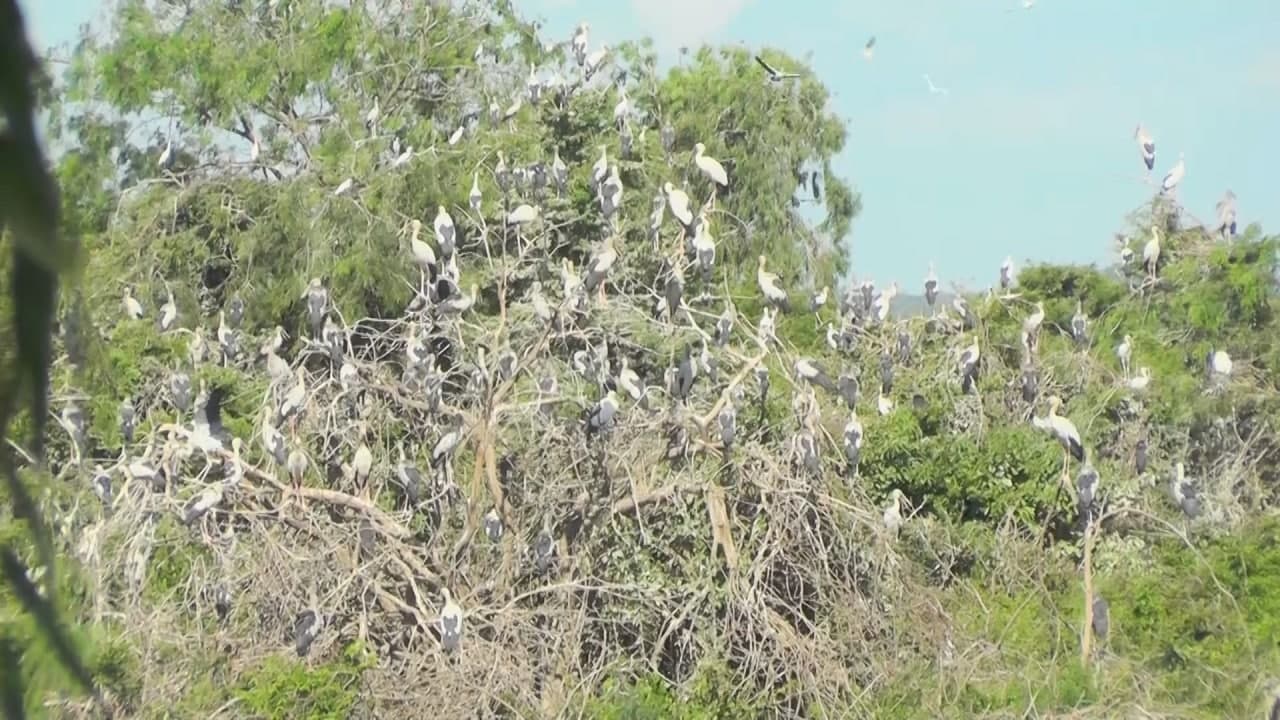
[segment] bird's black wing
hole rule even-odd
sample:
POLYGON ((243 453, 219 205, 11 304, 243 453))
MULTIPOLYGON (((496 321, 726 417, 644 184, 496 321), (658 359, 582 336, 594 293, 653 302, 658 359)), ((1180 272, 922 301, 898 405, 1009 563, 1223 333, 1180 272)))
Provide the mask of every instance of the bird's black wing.
POLYGON ((756 62, 760 64, 771 76, 777 76, 779 72, 760 57, 761 56, 756 55, 755 58, 756 62))
POLYGON ((204 409, 205 418, 208 424, 210 435, 221 440, 227 435, 221 419, 221 407, 226 395, 226 389, 215 385, 210 391, 204 409))

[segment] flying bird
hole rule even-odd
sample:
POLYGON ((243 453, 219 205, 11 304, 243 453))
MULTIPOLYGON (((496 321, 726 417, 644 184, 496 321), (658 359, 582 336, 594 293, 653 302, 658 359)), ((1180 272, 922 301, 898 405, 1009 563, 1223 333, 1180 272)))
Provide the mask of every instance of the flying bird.
POLYGON ((945 96, 949 93, 948 89, 935 86, 928 73, 921 75, 926 81, 930 94, 937 95, 941 95, 945 96))
POLYGON ((869 61, 873 59, 874 51, 876 40, 875 36, 873 34, 866 42, 863 49, 863 55, 865 59, 869 61))
POLYGON ((789 72, 781 72, 769 64, 758 55, 755 55, 755 61, 763 67, 768 75, 768 79, 773 82, 777 82, 788 79, 798 78, 800 74, 789 72))

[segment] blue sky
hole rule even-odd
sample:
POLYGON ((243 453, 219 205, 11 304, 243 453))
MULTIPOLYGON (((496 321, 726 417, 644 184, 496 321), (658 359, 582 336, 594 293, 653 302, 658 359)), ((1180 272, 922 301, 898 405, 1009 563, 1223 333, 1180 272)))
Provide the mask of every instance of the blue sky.
MULTIPOLYGON (((932 259, 944 281, 956 280, 971 288, 994 283, 1002 258, 1101 263, 1112 257, 1112 233, 1124 228, 1123 217, 1151 196, 1131 133, 1141 120, 1157 141, 1156 182, 1184 151, 1188 173, 1178 194, 1190 214, 1206 220, 1225 188, 1236 192, 1242 220, 1280 222, 1280 183, 1267 173, 1280 157, 1280 45, 1280 4, 1272 0, 1235 0, 1231 3, 1136 0, 1039 0, 1027 11, 1015 0, 528 0, 517 3, 527 15, 545 18, 545 35, 568 37, 579 20, 591 22, 593 44, 650 35, 669 59, 678 47, 705 42, 776 46, 809 61, 834 94, 834 109, 850 125, 849 141, 836 169, 863 193, 864 209, 849 238, 855 275, 915 288, 932 259), (860 47, 872 33, 878 38, 874 61, 863 61, 860 47), (929 95, 922 72, 950 91, 945 97, 929 95)), ((41 46, 70 41, 79 25, 95 19, 103 0, 23 0, 32 30, 41 46)))

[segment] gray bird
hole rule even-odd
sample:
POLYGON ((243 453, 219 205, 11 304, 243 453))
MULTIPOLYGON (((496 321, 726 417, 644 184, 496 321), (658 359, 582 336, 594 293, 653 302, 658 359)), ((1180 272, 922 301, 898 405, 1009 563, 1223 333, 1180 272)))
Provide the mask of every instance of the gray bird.
POLYGON ((1095 595, 1092 606, 1092 628, 1095 635, 1100 640, 1105 639, 1109 631, 1109 604, 1106 599, 1099 595, 1095 595))
POLYGON ((692 356, 692 345, 686 345, 681 358, 676 369, 674 390, 677 398, 683 402, 687 400, 698 375, 698 367, 692 356))
POLYGON ((1077 488, 1077 499, 1078 509, 1081 517, 1086 524, 1091 521, 1096 510, 1097 494, 1099 475, 1097 471, 1091 464, 1085 463, 1079 473, 1076 480, 1077 488))
POLYGON ((718 416, 722 446, 727 450, 732 447, 736 434, 736 410, 732 402, 726 402, 718 416))
POLYGON ((321 336, 324 317, 328 310, 329 295, 320 278, 312 278, 302 296, 306 302, 309 322, 312 332, 312 337, 317 338, 321 336))
POLYGON ((838 378, 837 385, 837 394, 846 405, 851 409, 856 406, 860 392, 860 385, 856 376, 847 373, 842 375, 838 378))
POLYGON ((171 375, 169 388, 172 402, 175 408, 180 412, 186 412, 191 406, 191 379, 185 372, 179 371, 171 375))
POLYGON ((298 657, 305 657, 309 652, 311 646, 324 626, 324 620, 322 615, 313 609, 306 609, 296 617, 294 625, 294 636, 295 650, 298 657))

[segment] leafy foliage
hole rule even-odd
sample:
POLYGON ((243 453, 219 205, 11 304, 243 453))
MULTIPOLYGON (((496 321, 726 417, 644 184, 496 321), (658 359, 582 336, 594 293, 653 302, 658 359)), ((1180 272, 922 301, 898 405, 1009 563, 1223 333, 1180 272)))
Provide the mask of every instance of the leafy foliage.
MULTIPOLYGON (((1257 697, 1253 669, 1275 663, 1275 526, 1255 519, 1275 506, 1280 352, 1274 315, 1277 240, 1254 228, 1225 245, 1155 205, 1134 223, 1171 228, 1154 286, 1135 268, 1036 266, 1023 271, 1016 294, 968 298, 981 322, 960 334, 939 318, 862 327, 854 353, 829 349, 823 325, 842 323, 834 308, 778 316, 779 347, 760 359, 773 381, 770 397, 739 408, 740 448, 723 455, 699 427, 693 457, 666 461, 658 422, 628 407, 634 422, 600 457, 580 454, 568 437, 595 385, 550 360, 534 370, 558 376, 564 401, 543 417, 526 412, 535 378, 517 375, 502 422, 480 423, 455 458, 468 518, 410 515, 401 551, 379 546, 377 567, 351 557, 350 510, 334 508, 321 529, 283 525, 232 554, 204 529, 143 513, 153 544, 131 589, 138 528, 112 522, 91 496, 64 432, 45 432, 39 403, 12 425, 44 443, 61 479, 37 496, 59 521, 61 550, 104 562, 42 564, 63 589, 48 604, 93 626, 65 641, 120 710, 142 714, 161 686, 183 716, 209 716, 231 701, 260 718, 417 714, 406 687, 528 715, 579 712, 592 717, 1004 717, 1031 712, 1114 718, 1143 710, 1179 717, 1245 715, 1257 697), (1114 624, 1100 654, 1081 658, 1081 518, 1061 479, 1061 450, 1028 422, 1041 407, 1019 395, 1023 322, 1036 301, 1046 309, 1036 354, 1044 395, 1061 395, 1102 479, 1104 517, 1093 563, 1114 624), (858 474, 847 473, 837 451, 849 408, 820 395, 821 473, 807 477, 784 455, 795 429, 791 361, 801 355, 859 379, 865 442, 858 474), (467 600, 481 605, 458 666, 438 662, 419 586, 472 583, 467 600), (316 656, 295 662, 282 639, 308 583, 348 602, 316 656), (473 532, 491 501, 494 457, 514 458, 499 487, 525 505, 500 543, 473 532), (535 578, 521 563, 542 522, 564 537, 563 579, 535 578), (1189 523, 1166 497, 1174 463, 1182 462, 1205 498, 1206 516, 1189 523), (873 413, 880 352, 895 349, 900 330, 914 345, 897 366, 892 412, 873 413), (1144 392, 1129 389, 1114 350, 1126 333, 1154 380, 1144 392), (955 351, 972 339, 983 348, 977 394, 959 391, 955 351), (620 491, 596 514, 585 475, 612 464, 620 491), (240 574, 239 595, 225 618, 210 615, 211 581, 240 574), (732 560, 707 519, 714 494, 723 493, 738 557, 732 560), (894 489, 905 494, 907 520, 895 542, 879 517, 894 489), (1239 369, 1227 382, 1207 379, 1204 358, 1211 349, 1229 349, 1239 369), (90 604, 127 605, 150 627, 125 627, 90 604), (1079 347, 1067 334, 1078 306, 1089 319, 1088 341, 1079 347), (366 580, 389 567, 406 579, 390 592, 366 580), (1147 473, 1132 470, 1139 438, 1149 445, 1147 473), (434 670, 406 678, 405 657, 434 670), (253 649, 228 655, 213 636, 253 649)), ((191 367, 191 346, 241 297, 248 355, 279 325, 297 352, 309 330, 301 292, 311 277, 324 279, 358 354, 398 357, 404 350, 389 328, 420 282, 407 250, 407 223, 447 208, 458 224, 463 283, 484 288, 460 335, 469 345, 535 347, 544 333, 522 298, 535 280, 553 289, 562 261, 584 266, 595 240, 612 233, 620 242, 608 309, 594 305, 590 321, 651 385, 700 334, 682 323, 653 322, 651 291, 661 268, 685 257, 683 233, 649 233, 650 194, 668 180, 705 205, 720 248, 714 273, 688 275, 691 323, 703 328, 731 300, 741 323, 715 383, 701 379, 688 412, 706 413, 755 351, 748 339, 763 310, 751 271, 763 253, 802 309, 809 289, 839 282, 848 269, 843 243, 861 201, 829 165, 846 138, 819 78, 773 49, 762 55, 800 74, 796 82, 768 83, 743 48, 704 49, 664 74, 646 41, 612 49, 612 63, 591 79, 501 2, 454 10, 417 3, 402 13, 322 2, 169 4, 124 0, 111 33, 79 44, 69 72, 48 90, 53 136, 69 147, 54 168, 65 197, 61 237, 84 238, 88 269, 62 304, 50 378, 58 394, 86 399, 91 464, 129 455, 114 414, 125 396, 139 409, 138 437, 155 438, 182 415, 167 407, 164 384, 173 369, 192 369, 192 383, 228 388, 223 421, 236 437, 253 438, 268 383, 255 362, 191 367), (571 169, 564 195, 524 184, 502 193, 496 166, 528 170, 558 155, 571 169), (627 187, 616 227, 604 223, 588 169, 603 150, 627 187), (520 92, 530 63, 581 85, 488 117, 520 92), (689 149, 699 141, 728 167, 729 187, 714 191, 693 167, 689 149), (520 201, 541 207, 537 230, 507 228, 504 216, 520 201), (170 291, 182 313, 176 331, 158 333, 153 316, 170 291), (121 285, 133 286, 147 317, 120 319, 121 285), (814 224, 804 210, 815 173, 823 180, 814 224), (634 106, 621 128, 613 117, 622 89, 634 106), (478 213, 467 199, 473 177, 485 197, 478 213), (663 151, 660 135, 671 123, 675 152, 663 151), (397 165, 392 143, 415 150, 397 165), (376 97, 382 121, 363 122, 376 97)), ((0 346, 0 399, 43 395, 44 350, 14 300, 72 264, 46 264, 11 231, 0 264, 10 282, 0 300, 4 330, 33 340, 0 346)), ((23 654, 22 673, 6 673, 5 702, 33 711, 69 685, 48 666, 57 636, 35 633, 40 588, 0 596, 0 649, 23 654)), ((379 413, 367 432, 383 490, 367 500, 386 515, 404 511, 403 494, 387 482, 394 448, 423 461, 435 438, 413 437, 414 396, 379 413)), ((325 483, 342 490, 351 448, 325 441, 308 448, 325 483)), ((36 558, 23 522, 1 518, 0 543, 36 558)), ((32 521, 33 495, 15 483, 5 499, 32 521)), ((556 355, 587 348, 594 339, 557 338, 556 355)), ((178 486, 165 510, 180 507, 196 489, 178 486)), ((248 462, 271 469, 260 447, 247 447, 248 462)), ((250 527, 266 514, 255 505, 238 519, 250 527)))

